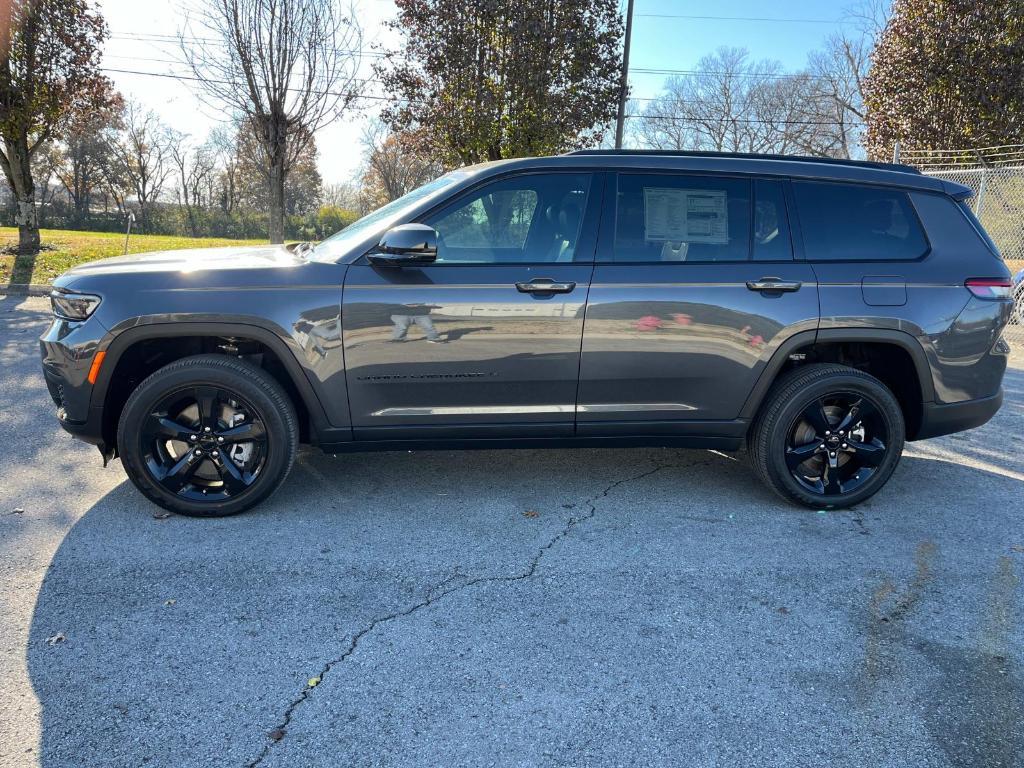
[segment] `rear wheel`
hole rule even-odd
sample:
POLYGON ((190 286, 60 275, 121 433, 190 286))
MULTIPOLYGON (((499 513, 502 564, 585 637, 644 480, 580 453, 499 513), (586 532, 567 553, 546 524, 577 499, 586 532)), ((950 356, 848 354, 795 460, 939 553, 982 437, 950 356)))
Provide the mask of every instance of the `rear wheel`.
POLYGON ((130 479, 148 498, 166 509, 185 515, 210 517, 230 515, 246 510, 267 497, 282 483, 293 462, 298 439, 297 421, 293 405, 279 384, 260 369, 233 357, 209 355, 181 359, 153 373, 132 393, 121 415, 117 440, 122 463, 130 479))
POLYGON ((748 445, 754 466, 764 481, 784 498, 813 508, 840 508, 852 506, 872 496, 887 482, 899 461, 905 438, 905 424, 899 404, 889 389, 873 376, 849 367, 827 364, 813 364, 800 367, 783 377, 770 392, 751 431, 748 445))

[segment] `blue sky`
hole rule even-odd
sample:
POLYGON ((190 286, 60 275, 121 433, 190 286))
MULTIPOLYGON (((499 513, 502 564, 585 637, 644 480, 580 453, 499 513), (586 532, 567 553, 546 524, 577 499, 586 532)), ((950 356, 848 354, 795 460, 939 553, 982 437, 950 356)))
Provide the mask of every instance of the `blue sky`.
MULTIPOLYGON (((853 0, 789 0, 785 2, 757 2, 753 0, 722 0, 712 3, 701 0, 636 0, 631 69, 692 69, 701 57, 721 46, 743 47, 749 50, 753 59, 772 59, 780 61, 788 70, 803 67, 809 52, 821 46, 827 36, 844 25, 844 11, 853 0), (668 18, 645 14, 662 14, 666 16, 711 17, 717 18, 668 18), (758 21, 721 17, 747 17, 758 21), (786 21, 765 21, 768 17, 786 21)), ((656 95, 665 79, 664 75, 633 73, 630 78, 634 96, 645 97, 656 95)))
MULTIPOLYGON (((777 59, 788 69, 803 67, 809 52, 821 46, 828 34, 842 27, 844 11, 855 0, 789 0, 776 2, 749 0, 635 0, 635 17, 631 69, 694 69, 699 59, 720 46, 747 47, 754 59, 777 59), (784 19, 784 21, 746 20, 737 17, 784 19)), ((181 73, 181 68, 172 63, 175 45, 166 38, 174 35, 183 21, 182 0, 99 0, 112 33, 103 64, 121 92, 154 110, 171 126, 200 140, 227 117, 202 105, 185 82, 155 75, 181 73)), ((351 181, 360 164, 359 138, 371 111, 354 114, 318 133, 321 173, 327 183, 351 181)), ((355 0, 367 43, 374 40, 393 44, 382 24, 395 13, 392 0, 355 0)), ((634 72, 631 76, 632 96, 650 99, 659 93, 666 76, 634 72)))

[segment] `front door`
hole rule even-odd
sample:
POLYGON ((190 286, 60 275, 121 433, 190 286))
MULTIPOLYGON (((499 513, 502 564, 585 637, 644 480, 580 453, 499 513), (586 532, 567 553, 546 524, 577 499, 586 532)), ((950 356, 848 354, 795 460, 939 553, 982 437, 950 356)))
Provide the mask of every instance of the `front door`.
POLYGON ((565 436, 573 433, 583 320, 593 266, 602 181, 588 173, 520 173, 485 183, 460 195, 457 199, 419 219, 439 232, 437 262, 424 266, 378 267, 361 260, 348 269, 343 296, 343 329, 348 392, 355 439, 370 440, 457 437, 565 436))
POLYGON ((628 434, 638 432, 727 434, 768 361, 783 341, 798 332, 817 328, 818 294, 813 270, 804 261, 794 259, 787 214, 786 181, 722 176, 623 172, 609 181, 599 255, 591 288, 584 335, 577 421, 579 435, 628 434))

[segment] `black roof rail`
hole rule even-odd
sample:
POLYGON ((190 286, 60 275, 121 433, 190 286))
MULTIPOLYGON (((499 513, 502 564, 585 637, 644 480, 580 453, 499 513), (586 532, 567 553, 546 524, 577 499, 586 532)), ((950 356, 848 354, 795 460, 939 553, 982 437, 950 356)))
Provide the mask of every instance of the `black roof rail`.
POLYGON ((799 155, 762 154, 758 153, 737 153, 706 151, 691 151, 640 149, 586 149, 566 153, 570 155, 638 156, 661 156, 707 158, 729 158, 814 163, 858 167, 917 174, 921 174, 920 169, 904 164, 799 155))

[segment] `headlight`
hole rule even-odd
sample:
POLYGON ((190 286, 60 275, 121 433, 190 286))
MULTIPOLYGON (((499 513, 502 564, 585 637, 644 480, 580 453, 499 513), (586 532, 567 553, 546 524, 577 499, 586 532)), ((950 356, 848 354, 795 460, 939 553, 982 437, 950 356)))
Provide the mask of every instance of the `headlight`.
POLYGON ((75 321, 81 321, 86 319, 94 312, 101 302, 100 297, 93 295, 68 292, 53 291, 50 295, 53 314, 60 318, 75 321))

